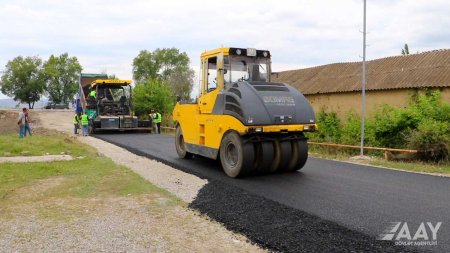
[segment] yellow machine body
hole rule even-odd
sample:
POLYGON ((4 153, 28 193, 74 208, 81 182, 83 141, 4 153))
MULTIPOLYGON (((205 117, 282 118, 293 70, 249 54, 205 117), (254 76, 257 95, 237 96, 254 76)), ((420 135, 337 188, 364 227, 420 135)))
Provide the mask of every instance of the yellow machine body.
MULTIPOLYGON (((232 116, 228 115, 224 115, 202 114, 198 104, 179 104, 178 102, 173 111, 173 118, 180 125, 183 130, 184 138, 185 143, 216 150, 219 150, 221 141, 225 132, 231 130, 236 131, 241 135, 245 135, 251 133, 274 133, 285 134, 289 132, 303 132, 305 128, 313 129, 317 129, 316 124, 281 125, 247 126, 243 125, 239 120, 232 116), (256 129, 261 129, 261 131, 256 132, 256 129)), ((215 160, 216 156, 207 156, 215 160)))
MULTIPOLYGON (((181 157, 194 154, 217 159, 223 144, 224 137, 231 132, 240 136, 239 143, 232 142, 230 147, 231 157, 254 156, 256 162, 264 158, 260 156, 274 156, 274 160, 280 160, 281 152, 290 153, 296 157, 300 157, 297 153, 304 149, 298 147, 297 140, 303 140, 306 146, 306 139, 302 132, 316 130, 314 114, 310 105, 300 92, 287 84, 275 83, 270 82, 270 51, 239 48, 219 48, 214 50, 204 52, 201 56, 201 70, 199 90, 199 95, 195 102, 178 102, 173 111, 173 118, 177 123, 177 134, 176 139, 177 151, 181 157), (241 148, 245 145, 251 145, 244 154, 241 148), (280 146, 281 141, 286 143, 280 146), (253 144, 244 144, 248 142, 253 144)), ((239 176, 242 162, 238 160, 238 173, 229 172, 224 168, 225 172, 232 177, 239 176)), ((272 172, 276 170, 281 161, 277 161, 272 167, 272 172)), ((303 162, 292 161, 290 167, 295 167, 303 162)), ((251 164, 247 160, 243 164, 251 164)), ((227 159, 220 155, 222 160, 227 159)))

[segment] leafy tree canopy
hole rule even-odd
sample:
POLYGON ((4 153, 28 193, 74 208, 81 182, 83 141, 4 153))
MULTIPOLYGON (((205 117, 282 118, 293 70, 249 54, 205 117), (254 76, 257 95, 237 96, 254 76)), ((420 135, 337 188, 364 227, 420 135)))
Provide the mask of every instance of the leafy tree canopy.
POLYGON ((149 113, 153 109, 158 111, 161 113, 166 113, 171 112, 175 104, 174 97, 172 96, 172 92, 168 87, 167 81, 160 79, 148 79, 147 81, 141 84, 136 86, 133 90, 133 104, 134 110, 137 115, 145 115, 149 113))
POLYGON ((173 48, 167 48, 159 49, 159 48, 152 52, 143 49, 133 61, 133 77, 137 84, 146 82, 149 79, 161 79, 165 80, 168 86, 172 90, 172 94, 179 96, 185 99, 189 98, 192 87, 194 72, 189 66, 189 58, 185 52, 180 53, 179 49, 173 48))
POLYGON ((73 100, 73 98, 79 87, 79 76, 82 70, 82 68, 78 61, 77 57, 71 57, 66 53, 59 56, 51 55, 48 60, 44 65, 44 71, 47 81, 46 90, 51 100, 57 103, 66 103, 73 100))
POLYGON ((18 56, 7 63, 5 71, 1 78, 1 92, 22 103, 27 103, 30 109, 34 108, 34 103, 39 100, 44 91, 46 82, 42 67, 42 61, 38 56, 30 57, 26 57, 18 56))

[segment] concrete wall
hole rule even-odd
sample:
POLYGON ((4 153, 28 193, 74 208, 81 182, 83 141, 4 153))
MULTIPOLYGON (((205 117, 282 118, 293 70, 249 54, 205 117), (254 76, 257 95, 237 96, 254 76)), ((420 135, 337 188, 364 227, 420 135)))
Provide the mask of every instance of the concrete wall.
MULTIPOLYGON (((313 106, 315 112, 318 113, 323 109, 328 112, 335 111, 341 119, 345 118, 346 113, 351 111, 360 115, 361 111, 361 92, 347 92, 345 93, 317 94, 318 95, 306 95, 307 98, 313 106)), ((366 115, 370 117, 384 104, 388 104, 399 108, 408 106, 412 96, 418 92, 414 89, 404 89, 401 90, 366 91, 366 115)), ((441 97, 443 101, 450 103, 450 88, 441 89, 441 97)))

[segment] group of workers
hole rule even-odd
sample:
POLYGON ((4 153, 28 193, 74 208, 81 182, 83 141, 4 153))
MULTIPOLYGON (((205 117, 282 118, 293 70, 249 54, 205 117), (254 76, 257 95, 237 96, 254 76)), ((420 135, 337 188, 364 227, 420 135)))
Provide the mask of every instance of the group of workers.
MULTIPOLYGON (((76 135, 78 134, 78 130, 81 126, 83 136, 88 136, 89 132, 89 118, 88 116, 85 112, 81 113, 79 112, 74 115, 73 121, 74 127, 74 134, 76 135)), ((161 126, 162 118, 161 114, 158 111, 152 110, 150 114, 148 115, 151 117, 155 127, 156 133, 160 134, 160 130, 161 126)), ((30 134, 31 136, 31 131, 30 134)))
POLYGON ((88 136, 89 132, 88 128, 89 124, 89 119, 85 112, 82 113, 78 112, 78 113, 74 115, 73 121, 74 125, 74 134, 76 135, 78 134, 78 130, 81 126, 83 136, 88 136))

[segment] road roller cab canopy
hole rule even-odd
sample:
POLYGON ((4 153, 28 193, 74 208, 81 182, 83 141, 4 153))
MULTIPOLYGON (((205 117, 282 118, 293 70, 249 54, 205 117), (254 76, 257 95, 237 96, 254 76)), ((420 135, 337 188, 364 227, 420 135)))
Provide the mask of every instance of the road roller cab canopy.
POLYGON ((202 68, 202 79, 200 94, 205 94, 216 89, 223 89, 225 84, 241 81, 253 81, 270 82, 271 71, 270 52, 267 50, 258 50, 251 48, 218 48, 218 49, 207 51, 201 54, 202 68))
POLYGON ((96 91, 96 99, 101 100, 100 103, 113 102, 120 102, 124 103, 126 101, 130 100, 131 92, 131 86, 132 80, 124 80, 102 79, 97 79, 91 83, 90 87, 90 91, 96 91))

